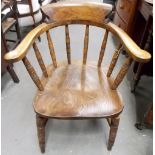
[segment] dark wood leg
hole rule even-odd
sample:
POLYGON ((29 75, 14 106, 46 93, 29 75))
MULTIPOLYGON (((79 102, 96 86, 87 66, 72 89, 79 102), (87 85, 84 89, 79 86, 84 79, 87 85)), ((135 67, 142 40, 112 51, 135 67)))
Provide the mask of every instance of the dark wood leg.
POLYGON ((17 34, 17 39, 18 37, 20 43, 21 40, 21 35, 19 25, 20 24, 16 23, 15 26, 17 34))
POLYGON ((131 91, 132 92, 134 93, 136 89, 136 87, 138 84, 140 80, 141 76, 140 75, 143 65, 142 63, 138 65, 138 68, 136 73, 135 73, 132 86, 131 91))
POLYGON ((7 68, 7 70, 15 83, 19 83, 19 81, 18 77, 15 72, 12 66, 8 65, 7 68))
POLYGON ((21 39, 21 34, 18 20, 18 16, 17 13, 18 15, 17 1, 14 1, 13 4, 14 15, 13 15, 16 20, 15 29, 16 29, 17 37, 19 39, 19 43, 20 42, 22 38, 21 39))
POLYGON ((42 153, 46 152, 45 151, 45 129, 46 123, 48 119, 40 116, 38 115, 36 115, 36 119, 37 129, 38 135, 39 145, 42 153))
POLYGON ((135 126, 137 129, 141 130, 146 127, 148 127, 148 128, 153 126, 153 104, 151 104, 147 110, 147 111, 144 115, 144 116, 143 120, 139 123, 136 123, 135 126))
POLYGON ((111 150, 113 145, 114 144, 117 132, 119 123, 119 118, 111 118, 110 127, 110 131, 109 135, 108 146, 107 145, 108 150, 111 150))
POLYGON ((40 43, 41 41, 41 37, 39 35, 38 39, 40 43))

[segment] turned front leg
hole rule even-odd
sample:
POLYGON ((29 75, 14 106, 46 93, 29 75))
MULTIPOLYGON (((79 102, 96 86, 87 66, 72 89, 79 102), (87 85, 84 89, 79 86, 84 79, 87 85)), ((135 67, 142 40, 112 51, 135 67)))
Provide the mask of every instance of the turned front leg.
POLYGON ((108 150, 111 150, 113 145, 114 144, 117 133, 119 122, 119 118, 111 118, 110 126, 110 130, 108 144, 108 150))
POLYGON ((37 129, 38 135, 39 145, 42 153, 46 152, 45 151, 45 129, 46 123, 48 119, 40 116, 38 115, 36 115, 36 119, 37 129))

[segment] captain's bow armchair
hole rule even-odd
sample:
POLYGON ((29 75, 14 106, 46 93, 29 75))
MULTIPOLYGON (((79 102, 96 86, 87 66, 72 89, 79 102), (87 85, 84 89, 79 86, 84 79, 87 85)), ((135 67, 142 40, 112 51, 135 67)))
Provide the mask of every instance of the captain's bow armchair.
POLYGON ((111 5, 91 2, 92 3, 58 3, 47 5, 44 9, 50 18, 49 22, 41 24, 29 33, 16 49, 6 54, 4 59, 7 61, 16 62, 22 60, 28 72, 38 89, 36 96, 33 102, 34 111, 36 112, 36 116, 39 142, 40 148, 43 153, 45 150, 45 126, 48 119, 91 119, 106 118, 110 128, 108 144, 108 150, 111 150, 114 143, 119 123, 119 117, 123 109, 123 102, 117 88, 120 84, 125 76, 133 60, 144 63, 148 62, 152 56, 148 52, 143 50, 139 47, 136 44, 126 33, 114 24, 110 22, 104 22, 106 17, 112 9, 111 5), (73 24, 79 24, 86 25, 84 40, 83 56, 81 63, 74 62, 71 58, 72 54, 70 46, 70 35, 69 27, 73 24), (96 65, 87 60, 88 46, 90 38, 89 33, 90 24, 92 26, 99 27, 106 30, 103 36, 103 40, 96 65), (56 56, 50 32, 54 27, 65 26, 66 46, 66 51, 67 59, 66 63, 59 62, 56 56), (108 35, 110 32, 118 38, 120 42, 120 44, 115 51, 107 70, 102 66, 102 62, 106 46, 108 35), (49 52, 52 62, 47 68, 45 65, 39 49, 36 42, 37 38, 45 32, 48 42, 49 52), (43 74, 43 77, 39 77, 27 57, 27 53, 32 46, 43 74), (129 56, 123 64, 115 78, 111 78, 111 75, 114 69, 120 54, 122 46, 124 47, 129 56))

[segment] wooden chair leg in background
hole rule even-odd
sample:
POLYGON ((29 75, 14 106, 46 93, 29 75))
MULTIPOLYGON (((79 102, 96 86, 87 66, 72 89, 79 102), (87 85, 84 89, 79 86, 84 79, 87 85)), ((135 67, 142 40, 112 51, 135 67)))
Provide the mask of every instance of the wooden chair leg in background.
POLYGON ((142 70, 143 65, 141 62, 138 66, 137 72, 135 73, 132 85, 131 88, 132 86, 131 91, 133 93, 134 93, 139 82, 141 77, 140 74, 142 70))
POLYGON ((19 83, 19 79, 14 70, 12 66, 13 65, 8 65, 7 68, 7 70, 15 83, 19 83))
POLYGON ((39 145, 42 153, 46 152, 45 151, 45 127, 48 119, 40 116, 38 115, 36 115, 36 119, 37 129, 38 135, 39 145))
POLYGON ((17 34, 17 38, 19 39, 19 43, 22 39, 19 26, 18 23, 15 25, 15 27, 17 34))
POLYGON ((119 118, 117 117, 115 118, 111 118, 110 127, 109 137, 108 144, 108 148, 107 146, 108 150, 111 150, 113 145, 114 144, 117 133, 119 122, 119 118))

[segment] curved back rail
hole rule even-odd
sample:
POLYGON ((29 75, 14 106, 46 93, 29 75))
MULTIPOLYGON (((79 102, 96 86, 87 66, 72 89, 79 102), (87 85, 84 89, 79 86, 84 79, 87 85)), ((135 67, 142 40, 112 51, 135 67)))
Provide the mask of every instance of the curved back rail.
POLYGON ((48 42, 48 45, 53 64, 54 67, 57 68, 57 62, 54 47, 50 33, 50 29, 60 26, 65 26, 66 45, 66 49, 68 64, 71 64, 71 50, 70 45, 69 24, 82 24, 86 25, 84 40, 83 59, 83 65, 86 65, 89 39, 89 25, 96 26, 102 28, 106 30, 103 39, 99 56, 98 67, 101 67, 102 62, 105 50, 109 32, 113 34, 120 40, 120 44, 114 53, 107 74, 107 78, 109 78, 114 68, 119 56, 122 45, 125 49, 129 56, 124 63, 121 68, 118 74, 111 85, 111 89, 116 89, 119 85, 123 79, 127 72, 133 60, 144 63, 149 61, 151 57, 149 53, 139 48, 129 36, 122 30, 114 24, 110 22, 108 23, 106 22, 106 18, 112 8, 111 5, 96 3, 55 3, 57 4, 52 4, 45 7, 47 13, 50 18, 50 20, 46 23, 41 24, 29 33, 18 46, 15 50, 11 51, 5 55, 5 60, 15 62, 22 60, 26 68, 32 79, 40 91, 45 90, 37 74, 27 58, 26 55, 31 46, 33 46, 35 53, 37 59, 41 69, 45 78, 48 78, 46 67, 44 63, 40 52, 35 42, 35 41, 41 34, 46 33, 48 42))

